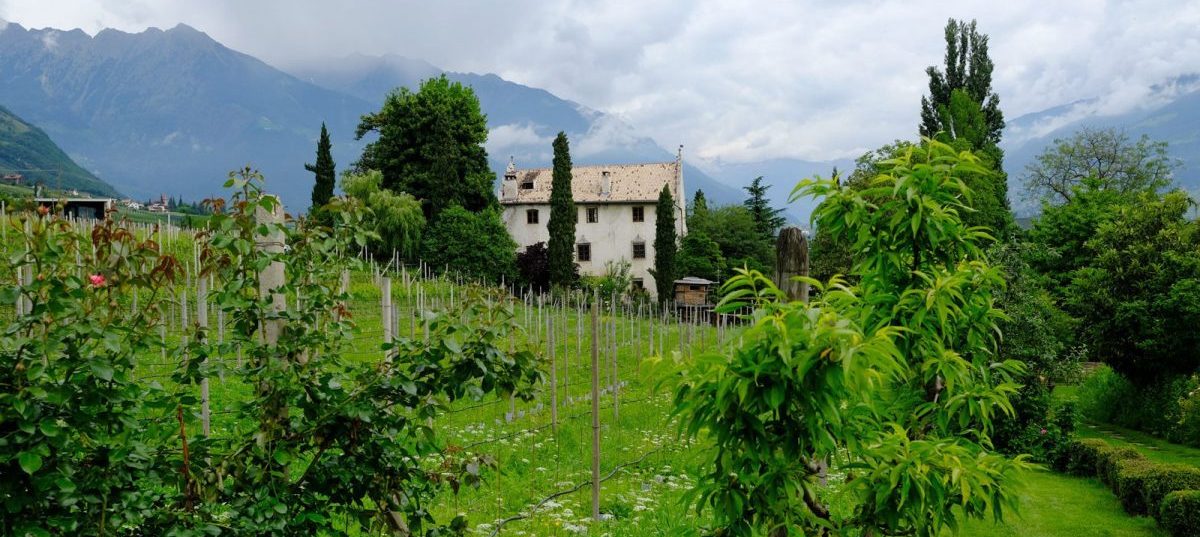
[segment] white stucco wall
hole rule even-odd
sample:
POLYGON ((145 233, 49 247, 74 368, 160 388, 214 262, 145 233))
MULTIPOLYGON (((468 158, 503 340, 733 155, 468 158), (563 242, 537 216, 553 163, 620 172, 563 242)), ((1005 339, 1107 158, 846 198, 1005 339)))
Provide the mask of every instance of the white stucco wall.
MULTIPOLYGON (((587 243, 591 244, 591 261, 578 261, 581 273, 599 276, 606 272, 606 263, 627 260, 631 265, 631 277, 643 280, 643 285, 651 295, 655 295, 655 282, 649 271, 653 267, 656 206, 654 202, 636 203, 577 204, 576 244, 587 243), (636 241, 646 243, 646 256, 642 259, 633 259, 633 245, 636 241), (587 223, 586 210, 590 207, 598 208, 598 222, 587 223), (633 222, 633 209, 636 205, 644 208, 644 222, 633 222)), ((504 206, 503 218, 510 234, 521 250, 532 244, 549 241, 548 223, 550 216, 550 206, 546 204, 513 204, 504 206), (527 224, 527 211, 531 209, 537 209, 539 217, 537 224, 527 224)), ((682 237, 686 231, 684 219, 676 213, 676 237, 682 237)))

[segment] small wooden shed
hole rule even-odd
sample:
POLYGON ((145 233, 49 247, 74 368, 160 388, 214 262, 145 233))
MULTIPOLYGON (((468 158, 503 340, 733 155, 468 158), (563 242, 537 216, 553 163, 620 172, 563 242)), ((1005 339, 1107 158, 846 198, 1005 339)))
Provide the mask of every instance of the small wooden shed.
POLYGON ((104 219, 108 210, 112 209, 115 204, 115 200, 111 198, 46 198, 35 198, 37 205, 48 207, 52 211, 61 211, 61 215, 75 218, 94 219, 104 219))
POLYGON ((687 277, 674 281, 675 297, 675 302, 680 305, 697 306, 708 305, 711 291, 716 282, 701 278, 695 277, 687 277))

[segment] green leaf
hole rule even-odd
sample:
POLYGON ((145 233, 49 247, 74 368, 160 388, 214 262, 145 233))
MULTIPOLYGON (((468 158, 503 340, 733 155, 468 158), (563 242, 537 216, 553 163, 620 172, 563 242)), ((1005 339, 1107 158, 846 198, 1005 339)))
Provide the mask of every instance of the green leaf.
POLYGON ((105 381, 111 381, 114 374, 114 370, 111 365, 93 360, 90 365, 92 371, 96 376, 105 381))
POLYGON ((76 485, 67 477, 64 476, 57 479, 55 483, 61 491, 68 494, 73 493, 76 489, 76 485))
POLYGON ((42 466, 43 462, 41 456, 35 453, 27 451, 23 451, 18 456, 18 462, 23 471, 31 475, 38 471, 42 466))

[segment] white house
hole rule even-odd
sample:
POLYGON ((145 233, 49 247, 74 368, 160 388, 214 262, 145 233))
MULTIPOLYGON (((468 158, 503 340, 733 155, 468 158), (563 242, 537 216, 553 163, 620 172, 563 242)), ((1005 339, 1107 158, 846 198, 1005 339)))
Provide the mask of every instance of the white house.
MULTIPOLYGON (((629 261, 635 286, 640 286, 655 295, 654 279, 650 272, 654 262, 654 244, 657 200, 664 185, 668 186, 675 201, 675 221, 677 237, 686 235, 686 222, 681 148, 675 162, 638 164, 579 166, 572 167, 572 190, 577 212, 576 237, 576 260, 582 274, 603 275, 609 262, 629 261)), ((506 228, 521 250, 540 241, 548 243, 552 168, 518 170, 511 161, 501 186, 500 197, 506 228)))

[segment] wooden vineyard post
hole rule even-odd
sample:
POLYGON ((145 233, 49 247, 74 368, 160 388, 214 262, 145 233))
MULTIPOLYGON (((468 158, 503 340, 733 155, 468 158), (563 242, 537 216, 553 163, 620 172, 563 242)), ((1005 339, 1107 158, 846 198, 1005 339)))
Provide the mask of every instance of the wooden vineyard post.
MULTIPOLYGON (((207 341, 208 315, 207 303, 208 279, 201 277, 197 279, 198 285, 196 298, 198 327, 203 338, 202 342, 207 341)), ((210 392, 209 379, 205 375, 200 381, 201 401, 201 410, 202 432, 205 437, 210 436, 211 429, 210 392)))
POLYGON ((556 351, 555 346, 556 339, 551 315, 546 316, 550 364, 551 412, 551 416, 552 430, 556 435, 558 431, 558 388, 556 351))
MULTIPOLYGON (((382 294, 381 315, 381 321, 383 332, 384 343, 389 344, 393 342, 393 328, 392 317, 393 311, 392 307, 391 284, 391 277, 383 277, 381 289, 382 294)), ((392 352, 389 348, 385 353, 385 360, 391 361, 392 352)))
POLYGON ((802 231, 796 227, 786 227, 780 230, 776 246, 777 259, 776 268, 776 282, 780 289, 786 293, 788 300, 807 303, 809 296, 809 286, 807 282, 799 281, 795 277, 807 277, 809 273, 809 245, 802 231))
POLYGON ((613 408, 614 428, 619 419, 619 396, 618 357, 617 328, 619 324, 616 315, 616 297, 614 295, 610 308, 610 342, 612 381, 611 387, 613 399, 613 408))
POLYGON ((599 499, 600 493, 600 426, 599 403, 599 385, 600 379, 598 337, 598 293, 594 298, 591 310, 591 407, 592 413, 592 459, 591 463, 592 483, 592 516, 595 521, 600 521, 599 499))

